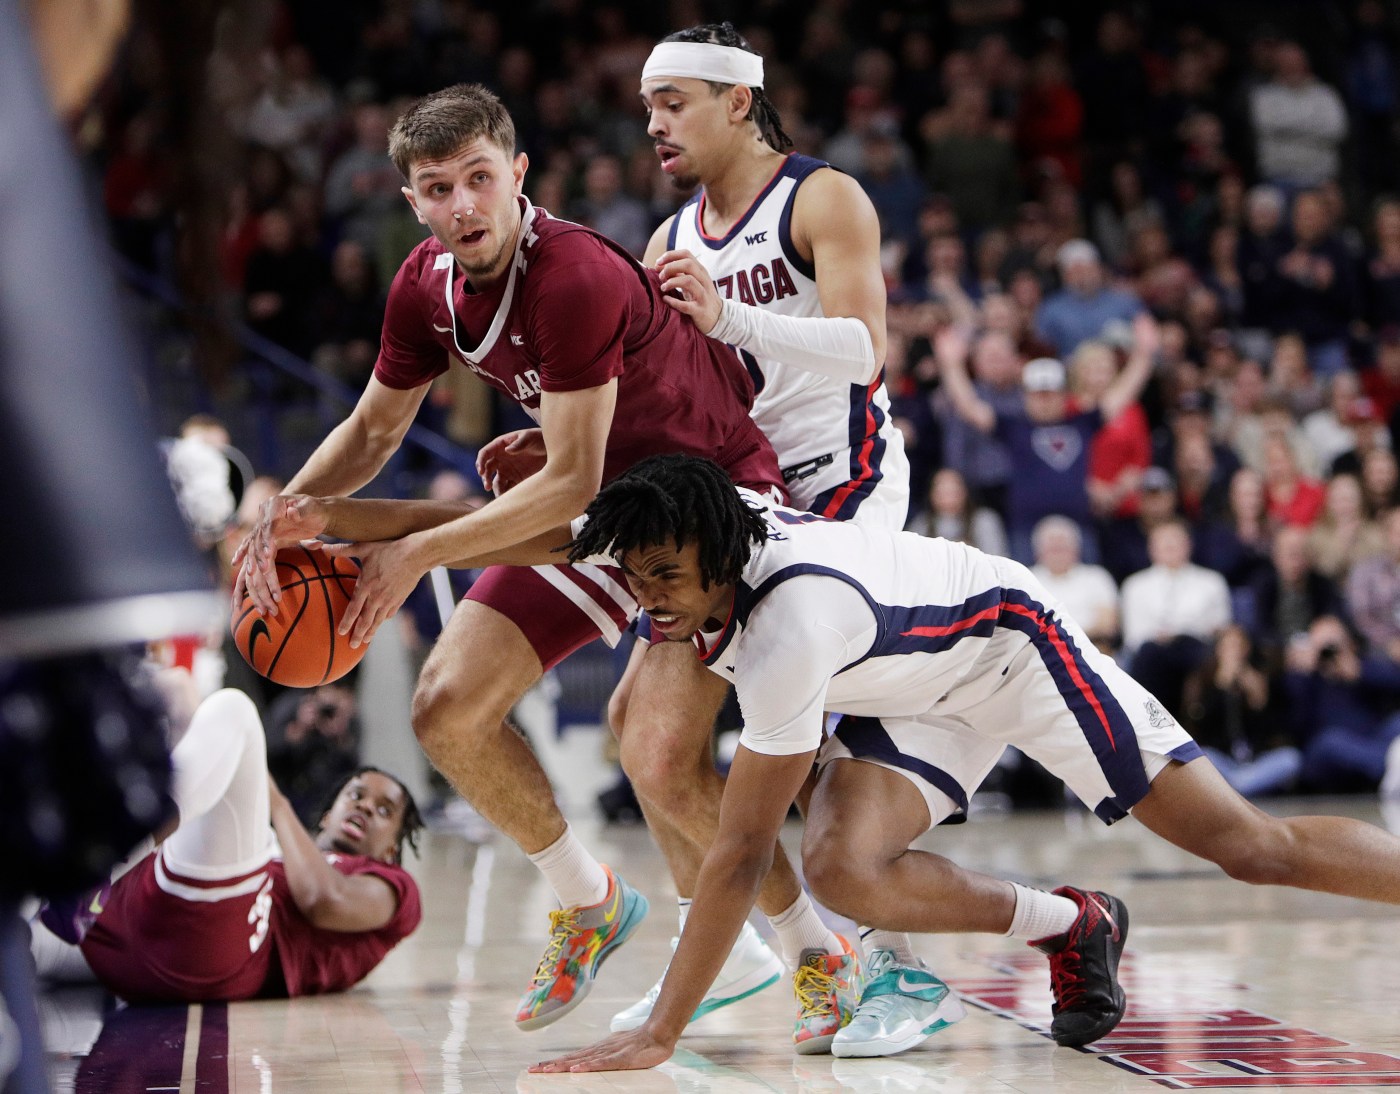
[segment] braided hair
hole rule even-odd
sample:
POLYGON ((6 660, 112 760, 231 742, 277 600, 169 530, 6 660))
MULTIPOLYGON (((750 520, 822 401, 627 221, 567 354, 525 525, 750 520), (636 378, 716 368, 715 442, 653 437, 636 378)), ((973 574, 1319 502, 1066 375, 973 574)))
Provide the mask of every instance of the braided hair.
POLYGON ((629 551, 673 541, 678 550, 692 541, 698 545, 701 588, 708 589, 711 583, 737 584, 755 544, 767 540, 767 526, 760 512, 747 503, 723 470, 710 460, 684 455, 660 455, 645 459, 602 489, 587 509, 585 527, 567 547, 571 563, 599 554, 619 557, 629 551))
MULTIPOLYGON (((750 88, 753 100, 747 119, 756 123, 764 141, 776 151, 783 152, 793 147, 793 141, 784 130, 776 107, 761 88, 750 88)), ((661 41, 668 43, 687 43, 714 44, 738 48, 757 55, 758 51, 737 31, 731 21, 718 24, 704 24, 671 34, 661 41)), ((735 85, 706 80, 715 95, 735 85)))
POLYGON ((403 794, 403 810, 395 848, 398 861, 402 863, 404 846, 413 851, 416 858, 419 854, 419 835, 426 825, 413 796, 406 785, 395 776, 373 765, 365 765, 359 767, 343 779, 328 796, 317 817, 325 817, 348 784, 360 776, 371 773, 381 775, 397 784, 403 794))

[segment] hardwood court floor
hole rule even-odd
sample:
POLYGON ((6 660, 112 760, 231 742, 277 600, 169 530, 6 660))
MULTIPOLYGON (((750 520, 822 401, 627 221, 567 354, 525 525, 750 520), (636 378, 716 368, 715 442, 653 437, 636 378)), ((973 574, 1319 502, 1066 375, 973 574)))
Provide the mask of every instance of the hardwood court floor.
MULTIPOLYGON (((1400 910, 1353 900, 1238 884, 1161 841, 1130 820, 1108 829, 1080 812, 977 816, 966 825, 938 830, 925 843, 966 864, 1044 886, 1066 882, 1113 891, 1131 907, 1132 925, 1123 976, 1131 1001, 1127 1018, 1112 1037, 1086 1051, 1056 1048, 1046 1036, 1050 1001, 1045 959, 1019 943, 989 936, 920 937, 920 952, 973 1003, 965 1020, 914 1052, 882 1060, 848 1061, 791 1054, 791 993, 777 986, 695 1023, 673 1060, 655 1071, 581 1076, 531 1076, 526 1064, 601 1037, 613 1012, 634 1001, 660 974, 675 924, 670 884, 643 828, 605 826, 582 812, 574 823, 588 843, 652 899, 652 914, 606 967, 589 999, 569 1017, 544 1031, 524 1035, 511 1025, 515 1002, 542 949, 552 899, 529 862, 503 838, 475 845, 460 836, 434 833, 414 869, 424 893, 425 923, 359 989, 339 997, 190 1008, 129 1008, 110 1015, 96 1047, 87 1046, 97 1028, 93 993, 60 993, 46 1001, 57 1089, 102 1094, 161 1089, 256 1094, 436 1092, 652 1092, 705 1094, 961 1091, 1148 1091, 1155 1088, 1275 1090, 1317 1085, 1376 1090, 1400 1085, 1400 910)), ((1274 812, 1335 812, 1381 822, 1376 802, 1349 799, 1268 804, 1274 812)))

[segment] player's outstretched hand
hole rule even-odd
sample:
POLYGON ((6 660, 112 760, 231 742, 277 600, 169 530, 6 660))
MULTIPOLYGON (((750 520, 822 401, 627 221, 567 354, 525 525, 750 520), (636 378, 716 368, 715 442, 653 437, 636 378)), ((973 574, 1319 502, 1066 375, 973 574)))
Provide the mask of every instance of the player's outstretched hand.
POLYGON ((615 1071, 651 1068, 665 1062, 673 1054, 674 1046, 654 1039, 645 1025, 635 1030, 612 1035, 588 1047, 545 1061, 531 1065, 527 1070, 536 1073, 615 1071))
POLYGON ((488 490, 498 497, 544 467, 547 456, 542 430, 531 428, 508 433, 494 439, 481 448, 478 454, 476 468, 479 477, 488 490))
POLYGON ((395 615, 429 567, 419 561, 413 535, 402 539, 360 543, 326 544, 322 549, 329 555, 359 559, 361 571, 337 632, 349 636, 351 648, 368 643, 382 624, 395 615))
POLYGON ((231 567, 235 575, 231 601, 235 612, 240 608, 245 592, 250 597, 259 614, 276 616, 281 594, 275 571, 275 557, 279 548, 321 535, 326 530, 327 514, 321 499, 305 495, 278 495, 263 502, 254 526, 232 556, 231 567))
POLYGON ((722 301, 708 272, 692 253, 686 250, 669 250, 658 257, 656 265, 666 304, 688 316, 702 333, 708 334, 718 323, 722 308, 722 301))

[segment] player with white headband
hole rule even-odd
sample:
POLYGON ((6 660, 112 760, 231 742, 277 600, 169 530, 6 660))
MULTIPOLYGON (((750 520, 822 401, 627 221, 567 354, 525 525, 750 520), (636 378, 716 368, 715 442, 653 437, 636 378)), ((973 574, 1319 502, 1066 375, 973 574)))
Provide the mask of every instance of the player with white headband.
MULTIPOLYGON (((642 70, 641 93, 661 165, 679 189, 701 189, 654 234, 643 261, 658 268, 671 306, 689 316, 704 333, 739 348, 753 375, 757 394, 751 415, 774 446, 794 505, 828 517, 900 530, 908 514, 909 472, 901 435, 893 424, 882 376, 885 351, 885 290, 879 259, 880 233, 875 209, 857 182, 822 161, 796 154, 764 87, 763 58, 728 24, 695 27, 670 36, 655 47, 642 70)), ((609 711, 622 740, 623 763, 677 883, 682 927, 701 860, 716 831, 722 784, 713 770, 708 738, 728 687, 674 643, 640 644, 609 711)), ((799 1051, 823 1051, 842 1041, 844 1054, 874 1055, 903 1050, 961 1015, 960 1003, 916 958, 905 935, 861 930, 867 951, 889 976, 872 981, 878 1010, 850 1022, 860 984, 859 960, 849 944, 823 925, 779 847, 768 887, 786 894, 782 901, 760 900, 796 977, 799 1012, 794 1034, 799 1051), (885 990, 896 983, 918 985, 897 998, 885 990), (817 951, 831 956, 819 967, 804 958, 817 951)), ((780 965, 748 925, 696 1015, 742 998, 777 978, 780 965)), ((633 1029, 648 1019, 659 987, 613 1018, 613 1030, 633 1029)))

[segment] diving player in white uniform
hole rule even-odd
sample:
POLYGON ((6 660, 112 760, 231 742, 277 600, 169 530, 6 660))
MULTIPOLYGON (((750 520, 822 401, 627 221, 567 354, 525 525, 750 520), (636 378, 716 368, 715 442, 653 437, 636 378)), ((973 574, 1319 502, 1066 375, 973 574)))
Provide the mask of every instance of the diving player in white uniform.
POLYGON ((612 1070, 653 1066, 667 1059, 749 912, 789 806, 816 763, 820 770, 808 811, 803 849, 805 877, 824 904, 862 922, 917 932, 987 932, 1023 939, 1050 956, 1054 1001, 1052 1035, 1059 1045, 1084 1046, 1111 1032, 1127 1006, 1115 973, 1128 929, 1127 908, 1112 895, 1065 886, 1049 893, 978 874, 909 844, 938 822, 965 814, 968 799, 1006 744, 1015 745, 1057 775, 1107 824, 1130 813, 1158 835, 1248 883, 1282 885, 1400 904, 1400 840, 1369 824, 1338 817, 1272 817, 1234 793, 1171 714, 1095 646, 1024 566, 957 543, 833 522, 772 504, 735 488, 717 467, 689 456, 658 456, 644 461, 603 489, 576 526, 570 559, 614 558, 659 631, 735 682, 746 722, 724 793, 723 825, 703 863, 691 911, 657 1002, 645 1025, 531 1070, 612 1070), (845 714, 833 737, 823 741, 826 710, 845 714))
MULTIPOLYGON (((641 92, 663 171, 681 188, 701 187, 693 198, 654 233, 643 261, 658 268, 671 304, 711 337, 735 345, 748 366, 757 392, 751 416, 774 446, 793 505, 825 516, 899 530, 907 519, 910 468, 884 385, 885 291, 879 258, 879 224, 874 208, 856 181, 820 161, 796 154, 762 88, 762 60, 728 24, 696 27, 671 36, 656 47, 643 70, 641 92)), ((672 871, 680 900, 682 927, 700 861, 714 831, 722 784, 714 774, 708 739, 727 688, 661 642, 653 651, 640 642, 609 711, 622 742, 622 761, 672 871)), ((775 871, 760 900, 792 965, 805 949, 823 942, 839 957, 840 937, 817 934, 819 921, 779 848, 775 871)), ((906 935, 861 930, 865 949, 907 983, 919 981, 921 995, 904 1003, 945 1025, 957 1015, 944 985, 923 968, 906 935)), ((781 969, 752 928, 747 930, 698 1014, 734 1001, 775 980, 781 969)), ((833 1035, 831 1000, 799 993, 796 1040, 833 1035)), ((648 1018, 660 982, 645 997, 613 1018, 614 1031, 634 1028, 648 1018)))

